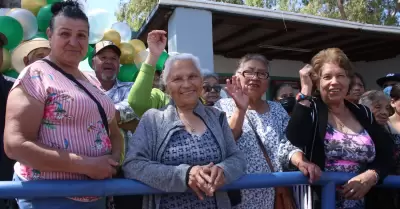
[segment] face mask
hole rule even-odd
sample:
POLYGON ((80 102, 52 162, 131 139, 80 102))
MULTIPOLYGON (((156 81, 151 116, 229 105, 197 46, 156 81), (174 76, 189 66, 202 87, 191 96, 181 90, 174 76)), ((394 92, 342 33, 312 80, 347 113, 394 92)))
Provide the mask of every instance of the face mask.
POLYGON ((295 97, 288 97, 286 98, 280 99, 279 101, 284 108, 288 113, 291 113, 293 109, 295 104, 296 104, 296 100, 295 97))
POLYGON ((392 91, 392 86, 389 86, 385 88, 384 89, 383 91, 386 96, 390 97, 391 89, 392 91))

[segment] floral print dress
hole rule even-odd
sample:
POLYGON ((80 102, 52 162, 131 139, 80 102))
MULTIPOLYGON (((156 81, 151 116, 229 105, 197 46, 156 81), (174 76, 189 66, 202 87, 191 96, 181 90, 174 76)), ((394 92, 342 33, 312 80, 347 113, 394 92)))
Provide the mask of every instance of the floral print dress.
MULTIPOLYGON (((39 143, 52 148, 62 150, 80 155, 93 157, 105 155, 111 153, 111 141, 106 131, 96 104, 84 91, 62 74, 43 61, 37 61, 24 69, 15 82, 13 88, 20 86, 24 89, 26 93, 44 105, 44 110, 37 139, 39 143)), ((85 175, 74 173, 41 171, 18 162, 14 166, 15 174, 23 181, 54 179, 59 180, 84 180, 89 178, 85 175)), ((113 102, 97 87, 101 85, 97 80, 90 76, 85 76, 87 80, 78 80, 101 104, 105 111, 108 121, 111 122, 115 115, 115 110, 113 102)), ((78 198, 75 200, 86 201, 93 201, 97 198, 78 198)))
MULTIPOLYGON (((359 174, 366 170, 366 165, 374 160, 376 152, 375 151, 375 146, 367 131, 364 128, 359 134, 348 134, 340 132, 333 127, 332 125, 328 124, 324 141, 326 158, 325 171, 330 172, 346 172, 359 174)), ((338 193, 336 203, 336 209, 364 209, 364 200, 347 200, 338 193)))
MULTIPOLYGON (((290 144, 285 135, 285 131, 290 118, 282 106, 278 102, 267 101, 269 106, 269 111, 262 114, 257 113, 255 110, 248 110, 243 126, 242 134, 237 143, 240 150, 242 150, 245 155, 247 163, 246 174, 255 173, 270 173, 271 171, 261 149, 260 148, 253 130, 250 125, 248 119, 250 119, 262 141, 266 149, 274 167, 275 172, 281 172, 284 166, 289 165, 289 160, 292 154, 301 150, 290 144)), ((238 209, 273 209, 274 205, 275 193, 274 188, 263 188, 261 189, 249 189, 241 190, 242 198, 242 203, 234 208, 238 209)), ((236 106, 234 100, 230 98, 220 100, 213 106, 225 112, 229 120, 235 110, 236 106)))

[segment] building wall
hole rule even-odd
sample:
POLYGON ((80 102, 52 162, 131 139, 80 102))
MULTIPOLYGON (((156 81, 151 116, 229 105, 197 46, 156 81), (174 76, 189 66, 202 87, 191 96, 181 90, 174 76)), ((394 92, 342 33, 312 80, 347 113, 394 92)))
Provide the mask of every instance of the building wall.
MULTIPOLYGON (((357 73, 358 71, 364 78, 368 89, 374 89, 378 88, 375 81, 379 78, 384 76, 389 73, 398 72, 400 73, 400 56, 390 59, 378 61, 368 62, 355 62, 354 64, 357 73)), ((299 76, 298 71, 306 64, 298 61, 282 60, 271 60, 271 70, 270 75, 280 77, 289 77, 298 78, 299 76)), ((222 57, 224 56, 216 55, 214 57, 214 68, 216 73, 234 73, 236 69, 237 65, 238 59, 233 59, 222 57)))
POLYGON ((367 84, 367 89, 374 89, 379 88, 376 82, 377 79, 384 76, 389 73, 400 73, 400 55, 395 58, 385 60, 369 62, 357 62, 354 64, 356 68, 356 71, 360 73, 364 78, 367 84))

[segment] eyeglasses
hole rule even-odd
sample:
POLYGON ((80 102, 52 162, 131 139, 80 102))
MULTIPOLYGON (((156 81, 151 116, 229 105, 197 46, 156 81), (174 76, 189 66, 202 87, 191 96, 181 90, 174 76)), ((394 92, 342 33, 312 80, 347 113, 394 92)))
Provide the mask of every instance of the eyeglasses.
POLYGON ((205 92, 211 92, 213 90, 218 93, 221 91, 222 87, 219 85, 212 86, 208 85, 204 85, 203 88, 205 92))
POLYGON ((269 73, 267 72, 258 72, 248 71, 244 71, 240 73, 243 77, 248 78, 254 78, 255 76, 259 79, 264 80, 269 78, 269 73))

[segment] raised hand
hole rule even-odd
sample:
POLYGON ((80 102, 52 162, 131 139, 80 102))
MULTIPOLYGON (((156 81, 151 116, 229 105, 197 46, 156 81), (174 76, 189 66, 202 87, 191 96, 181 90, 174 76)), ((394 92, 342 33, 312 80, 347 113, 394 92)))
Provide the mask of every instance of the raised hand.
POLYGON ((245 111, 247 110, 249 103, 249 96, 247 95, 248 91, 248 90, 247 86, 242 87, 239 78, 235 76, 233 76, 231 80, 227 79, 226 82, 226 86, 225 88, 227 92, 234 100, 236 104, 237 108, 238 108, 245 111))
POLYGON ((313 85, 312 80, 312 66, 308 64, 304 66, 299 72, 301 84, 301 92, 306 95, 310 95, 312 90, 313 85))
POLYGON ((158 58, 161 54, 165 48, 166 46, 167 41, 166 32, 162 30, 154 30, 150 32, 147 37, 147 42, 150 54, 157 57, 158 58))

